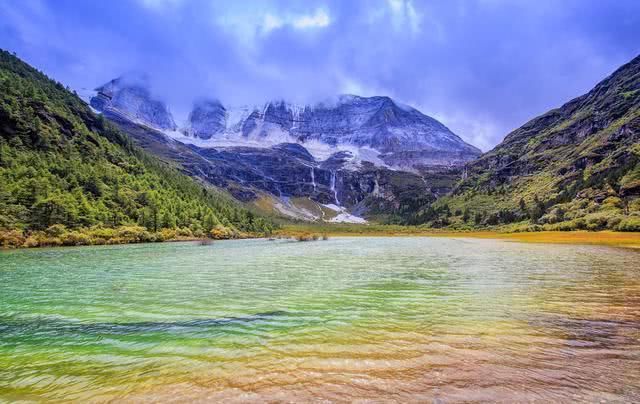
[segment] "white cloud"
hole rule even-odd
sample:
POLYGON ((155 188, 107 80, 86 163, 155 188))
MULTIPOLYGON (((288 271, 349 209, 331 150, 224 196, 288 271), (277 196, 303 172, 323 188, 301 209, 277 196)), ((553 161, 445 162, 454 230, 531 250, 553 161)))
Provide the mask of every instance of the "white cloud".
POLYGON ((266 34, 274 30, 287 26, 300 30, 306 30, 326 27, 331 23, 331 19, 328 13, 323 9, 319 8, 310 14, 289 14, 279 15, 270 12, 265 15, 260 26, 262 32, 266 34))
POLYGON ((277 29, 281 28, 285 23, 282 19, 278 17, 271 14, 266 14, 262 25, 263 30, 267 32, 277 29))
POLYGON ((299 29, 318 28, 325 27, 329 25, 331 21, 329 15, 325 11, 321 9, 317 9, 314 14, 310 15, 303 15, 298 17, 294 17, 291 22, 292 26, 299 29))
POLYGON ((387 4, 391 13, 392 23, 395 29, 401 30, 405 27, 408 27, 411 33, 415 34, 421 31, 422 16, 416 9, 412 1, 410 0, 387 0, 387 4))
POLYGON ((341 84, 341 88, 340 93, 346 94, 361 95, 365 93, 364 88, 361 83, 354 80, 348 79, 344 79, 341 84))
POLYGON ((502 140, 503 136, 507 133, 509 128, 505 127, 490 117, 477 114, 469 114, 464 111, 457 111, 447 110, 446 112, 440 111, 430 111, 426 109, 417 108, 423 112, 437 119, 448 127, 465 141, 479 148, 484 152, 489 150, 496 144, 502 140))
MULTIPOLYGON (((242 7, 222 8, 213 7, 214 23, 236 37, 246 48, 251 49, 257 45, 256 39, 286 27, 300 31, 310 31, 324 28, 330 25, 332 21, 329 12, 322 8, 297 13, 275 9, 267 3, 262 3, 248 10, 242 7)), ((147 1, 177 1, 175 0, 143 0, 147 1)))

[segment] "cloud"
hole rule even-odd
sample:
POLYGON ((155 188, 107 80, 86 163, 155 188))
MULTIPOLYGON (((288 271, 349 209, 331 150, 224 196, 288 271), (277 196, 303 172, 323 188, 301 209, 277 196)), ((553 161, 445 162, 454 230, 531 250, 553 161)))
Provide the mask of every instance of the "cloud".
POLYGON ((322 8, 291 9, 281 7, 266 1, 253 3, 243 7, 221 7, 218 3, 208 5, 209 11, 213 16, 214 23, 218 28, 235 37, 238 44, 246 52, 253 53, 265 38, 281 30, 293 30, 300 33, 312 33, 320 29, 328 27, 331 23, 331 18, 328 12, 322 8))
POLYGON ((387 0, 387 4, 391 12, 393 25, 397 30, 407 26, 412 33, 416 33, 420 32, 422 16, 416 9, 412 0, 387 0))
POLYGON ((317 9, 314 14, 310 15, 303 15, 292 18, 291 25, 294 27, 300 29, 319 28, 328 26, 330 23, 330 19, 328 15, 325 11, 321 9, 317 9))
POLYGON ((345 92, 367 95, 388 95, 441 120, 462 138, 486 150, 496 144, 509 132, 539 114, 585 92, 620 65, 640 53, 640 2, 633 0, 606 2, 595 0, 539 0, 535 1, 477 0, 420 1, 416 0, 325 0, 300 2, 293 0, 247 0, 240 2, 213 2, 206 0, 124 0, 116 2, 79 2, 72 0, 26 0, 18 2, 0 2, 0 47, 13 51, 41 70, 76 89, 93 88, 128 71, 148 72, 155 94, 164 98, 179 117, 187 115, 195 97, 214 97, 231 104, 259 104, 268 99, 284 98, 307 103, 345 92))
POLYGON ((261 26, 262 30, 262 33, 267 34, 272 31, 288 26, 301 30, 304 30, 325 27, 329 25, 331 21, 327 12, 322 9, 316 9, 312 14, 292 15, 279 16, 269 13, 265 15, 261 26))

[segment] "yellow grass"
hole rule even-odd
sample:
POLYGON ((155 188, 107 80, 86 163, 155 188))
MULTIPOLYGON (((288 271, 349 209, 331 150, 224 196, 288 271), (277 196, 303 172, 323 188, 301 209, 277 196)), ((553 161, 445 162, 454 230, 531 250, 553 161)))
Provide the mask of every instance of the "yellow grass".
POLYGON ((584 231, 562 232, 550 232, 541 232, 519 233, 497 234, 498 238, 510 239, 523 242, 540 243, 584 244, 593 245, 598 245, 621 246, 627 247, 640 248, 640 232, 615 232, 611 231, 591 232, 584 231))
POLYGON ((283 235, 296 236, 315 232, 334 236, 369 237, 392 236, 441 237, 459 237, 495 239, 531 243, 579 244, 590 245, 602 245, 623 247, 640 248, 640 232, 617 232, 609 231, 593 232, 583 231, 557 232, 551 231, 535 232, 506 233, 491 231, 444 231, 414 227, 374 225, 368 226, 344 225, 325 226, 303 225, 290 225, 281 229, 276 233, 283 235))

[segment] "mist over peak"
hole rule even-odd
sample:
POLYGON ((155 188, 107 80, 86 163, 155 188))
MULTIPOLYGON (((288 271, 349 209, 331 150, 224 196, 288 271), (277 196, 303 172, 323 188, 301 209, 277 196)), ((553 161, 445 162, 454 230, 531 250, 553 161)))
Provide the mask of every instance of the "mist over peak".
POLYGON ((187 120, 195 99, 215 98, 227 105, 254 105, 280 98, 299 105, 313 104, 346 93, 364 96, 384 95, 437 117, 466 140, 488 150, 520 123, 586 90, 640 51, 636 38, 640 37, 640 2, 629 0, 610 2, 593 1, 481 2, 459 0, 448 2, 390 1, 337 1, 293 3, 283 0, 244 2, 240 5, 222 2, 135 0, 110 4, 42 1, 27 1, 0 6, 0 47, 8 49, 65 84, 77 90, 93 88, 127 72, 145 72, 152 96, 170 106, 177 121, 187 120))

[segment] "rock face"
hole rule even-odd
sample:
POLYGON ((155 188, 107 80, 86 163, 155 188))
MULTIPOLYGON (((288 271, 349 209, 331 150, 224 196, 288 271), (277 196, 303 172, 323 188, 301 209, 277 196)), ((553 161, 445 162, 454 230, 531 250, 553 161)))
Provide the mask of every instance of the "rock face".
POLYGON ((484 185, 495 186, 525 177, 547 172, 561 189, 577 180, 585 181, 585 169, 590 168, 589 174, 621 168, 635 161, 640 134, 640 55, 613 73, 588 93, 569 102, 562 106, 534 119, 507 135, 501 143, 469 166, 470 179, 483 174, 484 185))
POLYGON ((485 224, 496 224, 527 220, 553 230, 585 229, 596 230, 607 228, 621 230, 640 229, 640 55, 620 68, 585 94, 526 123, 506 136, 504 141, 465 168, 466 179, 458 185, 448 203, 462 209, 469 207, 471 214, 480 213, 485 224))
MULTIPOLYGON (((182 167, 184 172, 221 188, 227 189, 235 198, 248 203, 254 203, 268 194, 279 203, 285 204, 298 197, 321 206, 337 206, 344 210, 361 216, 381 218, 395 216, 434 200, 437 193, 442 191, 442 179, 430 185, 430 181, 415 173, 394 170, 365 163, 357 170, 345 168, 351 157, 348 152, 339 152, 324 161, 318 161, 302 146, 296 143, 285 143, 263 148, 247 147, 204 148, 179 142, 161 132, 131 121, 121 114, 108 112, 104 115, 121 128, 141 147, 167 161, 171 161, 182 167)), ((316 220, 311 217, 305 219, 316 220)))
MULTIPOLYGON (((275 201, 274 205, 285 206, 297 198, 315 206, 322 218, 326 220, 324 207, 329 206, 341 217, 368 216, 395 216, 434 200, 436 196, 452 186, 457 174, 441 175, 441 171, 457 167, 480 154, 479 150, 467 144, 442 124, 412 108, 398 103, 387 97, 341 96, 332 101, 306 106, 296 106, 282 101, 270 102, 260 108, 227 108, 217 100, 201 100, 195 103, 184 128, 179 133, 167 106, 152 97, 145 80, 127 78, 113 80, 97 89, 97 95, 91 98, 91 105, 117 124, 145 149, 182 166, 185 172, 229 191, 234 197, 245 202, 256 202, 267 196, 275 201), (425 171, 425 167, 438 172, 438 180, 431 183, 428 175, 417 174, 425 171)), ((296 218, 321 217, 307 212, 296 218)))
POLYGON ((132 120, 157 129, 175 131, 177 127, 170 112, 165 104, 159 100, 153 99, 148 88, 147 80, 143 77, 126 77, 124 76, 113 80, 100 87, 96 88, 97 95, 91 98, 90 105, 95 109, 101 112, 111 110, 126 116, 132 120))
POLYGON ((214 136, 225 131, 226 127, 226 111, 222 104, 216 100, 205 100, 196 103, 188 119, 189 129, 189 135, 204 139, 209 139, 214 136))
POLYGON ((192 117, 202 119, 190 119, 187 132, 198 138, 210 140, 233 139, 235 134, 237 140, 250 139, 262 140, 273 144, 287 139, 304 144, 314 141, 333 147, 340 148, 345 146, 370 148, 378 152, 385 163, 395 166, 440 165, 459 165, 480 155, 480 150, 466 143, 441 123, 411 107, 397 103, 388 97, 361 97, 343 94, 333 101, 304 106, 299 106, 280 101, 269 102, 261 108, 226 109, 216 102, 209 101, 195 105, 192 117), (210 114, 195 114, 205 108, 210 114), (224 115, 224 129, 222 124, 224 115))
MULTIPOLYGON (((351 95, 341 95, 332 100, 304 106, 291 104, 284 101, 271 101, 260 107, 245 107, 235 108, 225 107, 219 100, 205 99, 196 102, 182 131, 184 136, 179 140, 205 146, 218 147, 222 141, 227 146, 246 146, 247 141, 252 141, 254 146, 269 146, 286 142, 302 144, 318 157, 312 148, 320 148, 325 158, 328 150, 335 151, 361 149, 367 156, 366 161, 397 168, 415 168, 421 166, 458 166, 479 156, 480 150, 466 143, 441 123, 413 108, 399 103, 388 97, 362 97, 351 95)), ((143 77, 122 76, 96 88, 97 94, 89 101, 96 110, 122 114, 132 121, 163 131, 174 132, 178 129, 169 110, 164 103, 152 97, 147 80, 143 77)))

